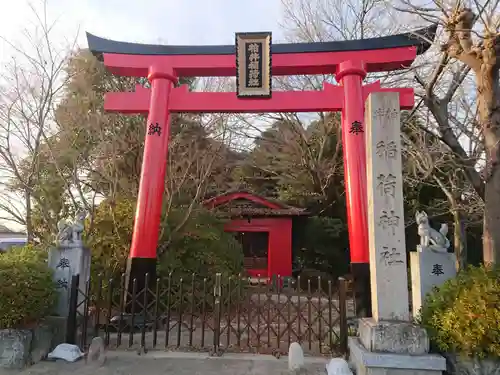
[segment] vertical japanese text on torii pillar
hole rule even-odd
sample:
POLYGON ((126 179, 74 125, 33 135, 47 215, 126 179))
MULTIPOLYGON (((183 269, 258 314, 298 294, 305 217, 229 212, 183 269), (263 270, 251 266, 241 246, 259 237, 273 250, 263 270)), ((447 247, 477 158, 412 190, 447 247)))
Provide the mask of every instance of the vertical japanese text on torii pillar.
POLYGON ((353 121, 350 127, 349 132, 351 134, 357 135, 359 134, 363 134, 364 132, 363 124, 359 121, 353 121))
POLYGON ((159 136, 161 136, 161 132, 162 130, 161 126, 157 123, 150 123, 148 129, 148 133, 146 133, 150 136, 157 134, 159 136))

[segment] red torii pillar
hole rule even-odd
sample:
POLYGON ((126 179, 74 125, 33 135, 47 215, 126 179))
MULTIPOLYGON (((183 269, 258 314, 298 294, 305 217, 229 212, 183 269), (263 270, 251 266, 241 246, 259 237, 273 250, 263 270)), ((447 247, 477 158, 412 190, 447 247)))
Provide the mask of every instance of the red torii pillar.
MULTIPOLYGON (((141 172, 131 248, 127 264, 127 284, 130 284, 133 278, 143 279, 145 274, 149 274, 151 280, 155 280, 156 272, 156 251, 158 242, 163 198, 165 187, 166 165, 165 159, 168 155, 170 128, 170 115, 169 102, 171 91, 177 80, 170 69, 152 65, 147 78, 151 83, 151 89, 146 134, 141 172)), ((139 291, 144 287, 141 282, 139 291)))
POLYGON ((368 240, 368 225, 367 218, 368 208, 367 199, 366 152, 364 132, 352 131, 352 124, 359 123, 364 130, 364 104, 367 96, 363 95, 363 81, 367 73, 363 62, 350 60, 339 64, 336 74, 336 78, 341 84, 344 89, 344 103, 341 115, 344 164, 344 174, 346 197, 347 215, 351 264, 351 272, 355 280, 356 296, 362 296, 356 304, 357 309, 356 316, 364 309, 364 316, 371 317, 371 303, 368 240))
MULTIPOLYGON (((350 249, 353 272, 362 278, 366 289, 363 294, 369 295, 369 269, 367 221, 366 172, 366 156, 363 126, 364 120, 364 103, 369 93, 375 91, 396 91, 400 93, 401 109, 410 109, 414 105, 413 89, 381 89, 379 82, 364 86, 362 82, 368 72, 396 70, 410 65, 418 53, 422 53, 430 46, 428 42, 416 39, 415 34, 427 35, 428 39, 433 39, 436 28, 434 26, 414 33, 356 41, 294 45, 273 45, 272 75, 323 74, 335 73, 340 86, 325 84, 322 91, 273 92, 272 99, 238 99, 236 93, 220 92, 189 92, 187 87, 172 88, 178 77, 203 76, 235 76, 234 46, 220 46, 184 47, 144 45, 111 41, 88 34, 89 48, 98 56, 104 56, 104 64, 115 74, 139 77, 148 76, 151 82, 151 90, 138 86, 135 92, 107 93, 105 100, 105 109, 114 112, 148 114, 147 132, 133 237, 128 265, 127 276, 143 280, 145 272, 153 279, 156 266, 156 253, 163 195, 169 132, 169 114, 176 112, 244 112, 249 113, 342 111, 342 131, 350 249), (317 52, 304 52, 314 48, 317 52)), ((370 305, 365 303, 367 310, 370 305)))

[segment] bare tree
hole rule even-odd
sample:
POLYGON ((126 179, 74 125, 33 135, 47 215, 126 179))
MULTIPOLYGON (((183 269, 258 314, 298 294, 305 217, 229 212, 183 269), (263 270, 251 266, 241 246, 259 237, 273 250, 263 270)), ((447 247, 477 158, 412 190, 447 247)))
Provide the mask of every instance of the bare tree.
POLYGON ((475 191, 485 202, 483 242, 483 258, 485 263, 498 263, 500 259, 500 116, 499 55, 500 51, 499 16, 499 2, 487 0, 482 2, 476 1, 467 2, 460 0, 447 1, 435 0, 424 6, 410 0, 400 0, 401 5, 396 7, 400 11, 440 25, 439 44, 436 48, 439 58, 432 69, 415 75, 417 82, 424 88, 421 96, 423 101, 435 120, 435 126, 431 131, 452 150, 475 191))
MULTIPOLYGON (((0 75, 1 82, 0 95, 0 167, 3 190, 0 202, 0 209, 3 213, 2 218, 26 227, 28 240, 32 241, 34 236, 33 217, 33 202, 43 208, 43 195, 39 191, 44 187, 39 185, 40 173, 48 159, 41 154, 48 152, 46 141, 58 131, 53 120, 54 108, 61 96, 67 77, 64 71, 67 51, 56 49, 53 44, 54 23, 50 23, 47 17, 46 1, 40 7, 30 6, 36 21, 33 27, 24 31, 23 40, 17 43, 2 38, 3 49, 12 51, 12 55, 0 75), (21 202, 15 202, 18 196, 22 197, 21 202)), ((49 219, 50 213, 42 210, 42 215, 49 219)))
POLYGON ((287 114, 277 121, 256 140, 254 149, 249 153, 242 166, 244 170, 241 183, 263 195, 272 196, 295 205, 306 206, 315 214, 324 214, 332 211, 332 207, 338 203, 339 199, 344 193, 343 189, 342 150, 340 140, 340 127, 339 116, 334 114, 327 114, 318 120, 311 122, 306 129, 298 115, 287 114))
MULTIPOLYGON (((386 85, 413 86, 416 79, 421 88, 416 91, 418 100, 414 114, 430 120, 420 123, 427 141, 434 140, 444 145, 439 151, 448 155, 438 163, 445 162, 464 172, 469 182, 468 186, 460 186, 447 174, 440 173, 441 167, 434 162, 427 164, 428 155, 421 153, 422 147, 413 147, 409 152, 413 155, 420 174, 425 173, 448 197, 451 213, 465 222, 463 205, 457 204, 464 196, 475 201, 474 214, 485 207, 484 258, 486 262, 496 262, 495 250, 500 255, 500 239, 494 239, 497 231, 488 229, 500 225, 500 214, 496 213, 499 194, 500 179, 497 175, 498 142, 496 137, 498 121, 498 62, 496 58, 498 43, 498 1, 472 2, 473 7, 466 8, 461 0, 430 0, 431 5, 411 0, 401 0, 395 7, 393 2, 370 0, 357 1, 317 0, 308 2, 301 0, 283 0, 285 7, 285 26, 288 32, 287 36, 309 41, 361 38, 383 35, 419 28, 423 19, 428 23, 439 23, 438 44, 416 61, 412 69, 383 75, 369 75, 368 79, 383 79, 386 85), (483 198, 494 203, 484 205, 480 202, 483 198), (459 193, 458 188, 466 189, 459 193)), ((318 77, 316 87, 329 77, 318 77)))
POLYGON ((164 223, 168 218, 169 212, 175 207, 182 209, 182 217, 175 228, 170 228, 169 238, 161 244, 158 252, 159 256, 167 250, 174 235, 183 229, 192 215, 193 210, 199 207, 209 192, 213 194, 219 194, 226 191, 229 187, 228 182, 232 151, 228 148, 227 141, 229 123, 226 115, 197 116, 190 121, 186 119, 178 119, 183 129, 172 136, 169 152, 167 168, 167 176, 164 223))
POLYGON ((405 123, 405 132, 402 133, 403 149, 405 160, 405 183, 415 187, 426 185, 440 189, 446 198, 445 202, 432 200, 432 214, 437 215, 450 213, 453 218, 453 248, 457 256, 457 266, 462 270, 467 264, 467 249, 466 230, 468 226, 476 226, 483 216, 484 208, 483 202, 466 178, 462 165, 457 164, 457 158, 449 151, 448 147, 431 134, 422 131, 422 129, 431 127, 422 123, 424 119, 416 119, 410 116, 405 123))
MULTIPOLYGON (((111 215, 114 219, 114 202, 124 197, 132 200, 137 196, 141 171, 145 133, 145 118, 139 115, 134 116, 105 112, 104 107, 103 92, 112 92, 133 91, 137 84, 148 86, 147 80, 113 75, 87 50, 78 50, 69 59, 66 69, 71 78, 67 83, 64 97, 58 105, 55 117, 59 131, 56 144, 52 148, 55 154, 60 151, 59 160, 65 161, 66 172, 78 177, 73 190, 89 197, 98 197, 95 201, 87 201, 91 206, 89 210, 105 198, 110 203, 111 215)), ((166 220, 172 208, 181 208, 184 215, 178 228, 169 228, 171 234, 181 229, 207 192, 215 187, 224 189, 223 173, 227 176, 228 142, 229 122, 226 115, 212 114, 176 114, 171 117, 169 152, 163 158, 167 166, 163 216, 166 220)), ((192 86, 204 85, 212 89, 221 82, 192 82, 192 86)), ((91 214, 89 233, 93 233, 93 217, 91 214)), ((158 162, 162 162, 162 155, 158 154, 158 162)), ((121 227, 118 222, 115 228, 121 227)))
POLYGON ((282 26, 286 32, 287 39, 293 41, 298 39, 302 41, 323 41, 340 40, 363 39, 376 36, 393 31, 394 26, 385 15, 387 10, 385 0, 299 0, 282 0, 284 11, 284 18, 282 26))
MULTIPOLYGON (((310 194, 314 194, 318 200, 325 199, 329 195, 328 190, 333 189, 332 183, 344 175, 337 160, 341 153, 341 148, 338 119, 331 114, 322 112, 309 114, 285 113, 240 117, 238 134, 251 139, 259 138, 261 132, 277 122, 282 124, 280 138, 289 138, 289 143, 286 147, 290 153, 296 155, 288 160, 281 160, 282 167, 290 173, 306 173, 308 177, 302 176, 298 181, 309 181, 310 194), (338 142, 334 147, 338 151, 326 156, 324 149, 333 137, 338 142), (316 133, 314 141, 306 129, 315 121, 319 122, 314 127, 321 129, 322 135, 316 133), (292 164, 299 162, 300 170, 293 168, 286 169, 286 163, 292 164), (335 160, 326 160, 327 156, 335 160)), ((384 9, 382 0, 346 0, 282 0, 284 15, 282 26, 286 42, 310 42, 362 38, 373 36, 378 30, 372 27, 384 9)), ((324 82, 335 83, 334 75, 323 75, 307 76, 273 77, 273 87, 283 90, 321 90, 324 82)), ((258 168, 265 168, 260 164, 258 168)), ((273 166, 268 167, 269 172, 273 166)))

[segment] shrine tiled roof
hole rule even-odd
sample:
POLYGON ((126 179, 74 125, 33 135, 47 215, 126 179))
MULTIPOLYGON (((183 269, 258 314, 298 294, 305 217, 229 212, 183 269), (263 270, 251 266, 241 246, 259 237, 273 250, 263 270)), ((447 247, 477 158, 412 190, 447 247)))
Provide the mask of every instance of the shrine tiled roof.
POLYGON ((303 208, 294 207, 275 200, 267 198, 245 191, 233 191, 209 199, 204 202, 205 207, 216 209, 220 212, 226 213, 232 217, 247 217, 266 216, 270 217, 283 216, 291 216, 308 215, 307 211, 303 208))
POLYGON ((220 209, 226 212, 232 216, 290 216, 294 216, 307 215, 306 210, 301 208, 291 207, 287 209, 281 209, 259 208, 254 208, 250 207, 246 208, 234 208, 224 209, 222 206, 220 209))

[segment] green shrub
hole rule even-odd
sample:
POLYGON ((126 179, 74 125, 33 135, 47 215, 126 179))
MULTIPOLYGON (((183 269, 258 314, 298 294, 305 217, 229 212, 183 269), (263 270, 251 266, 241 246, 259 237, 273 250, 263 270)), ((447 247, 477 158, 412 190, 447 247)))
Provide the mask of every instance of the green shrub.
POLYGON ((440 352, 451 352, 462 356, 480 358, 500 358, 500 268, 488 269, 482 267, 471 267, 459 273, 456 278, 449 280, 439 288, 430 293, 423 304, 420 320, 428 332, 432 343, 440 352))
POLYGON ((120 198, 113 202, 110 200, 106 200, 99 204, 95 211, 91 226, 86 236, 88 245, 91 250, 92 263, 91 266, 91 277, 94 282, 98 275, 104 275, 108 278, 119 279, 120 275, 125 271, 125 266, 129 251, 132 238, 133 222, 135 211, 135 199, 120 198))
MULTIPOLYGON (((224 280, 243 271, 243 252, 241 246, 232 234, 224 232, 224 221, 201 207, 196 207, 187 215, 185 209, 172 207, 169 212, 160 229, 159 247, 168 242, 166 249, 159 257, 156 275, 162 279, 161 290, 167 290, 168 278, 170 274, 170 289, 177 294, 181 278, 183 282, 183 301, 192 297, 197 305, 203 297, 203 281, 206 277, 206 290, 212 293, 216 273, 221 273, 224 280), (193 289, 193 275, 196 293, 189 292, 193 289)), ((132 238, 133 223, 136 203, 135 199, 123 197, 114 201, 104 200, 96 210, 93 220, 93 224, 88 236, 88 241, 92 254, 92 291, 98 290, 97 275, 101 274, 118 281, 125 268, 132 238)), ((108 296, 107 282, 105 281, 100 289, 102 296, 108 296)), ((120 298, 120 289, 116 288, 113 298, 116 305, 120 298)))
POLYGON ((243 251, 241 245, 235 238, 233 234, 224 231, 224 220, 216 216, 211 212, 204 209, 193 210, 181 230, 171 233, 172 228, 176 228, 184 219, 185 213, 180 209, 172 209, 169 213, 162 241, 170 240, 168 248, 159 260, 159 270, 161 275, 171 272, 178 277, 190 277, 193 272, 200 277, 214 278, 216 273, 220 273, 225 277, 234 276, 243 271, 243 251))
POLYGON ((7 251, 2 254, 0 260, 6 260, 14 262, 45 262, 48 257, 48 253, 43 247, 29 244, 31 245, 17 246, 13 246, 7 251))
POLYGON ((327 217, 311 216, 294 226, 294 262, 296 268, 303 269, 317 270, 330 275, 334 279, 344 275, 349 271, 349 265, 348 244, 342 241, 342 236, 346 228, 340 219, 327 217))
MULTIPOLYGON (((243 254, 241 246, 232 234, 224 232, 224 221, 202 208, 196 208, 186 217, 186 211, 180 208, 171 208, 167 218, 160 229, 161 236, 159 240, 160 248, 163 243, 168 242, 167 249, 159 256, 158 267, 159 275, 166 276, 173 271, 176 278, 190 277, 193 272, 199 277, 212 277, 218 272, 228 275, 235 275, 243 271, 243 254)), ((126 198, 121 198, 112 203, 107 200, 101 203, 95 213, 92 228, 89 234, 89 245, 92 250, 92 275, 102 274, 116 278, 125 270, 125 264, 129 253, 132 237, 133 223, 136 203, 134 199, 126 198)))
POLYGON ((52 276, 52 272, 45 261, 46 252, 32 246, 12 248, 0 256, 0 329, 25 327, 36 322, 52 313, 57 301, 57 291, 52 276))

